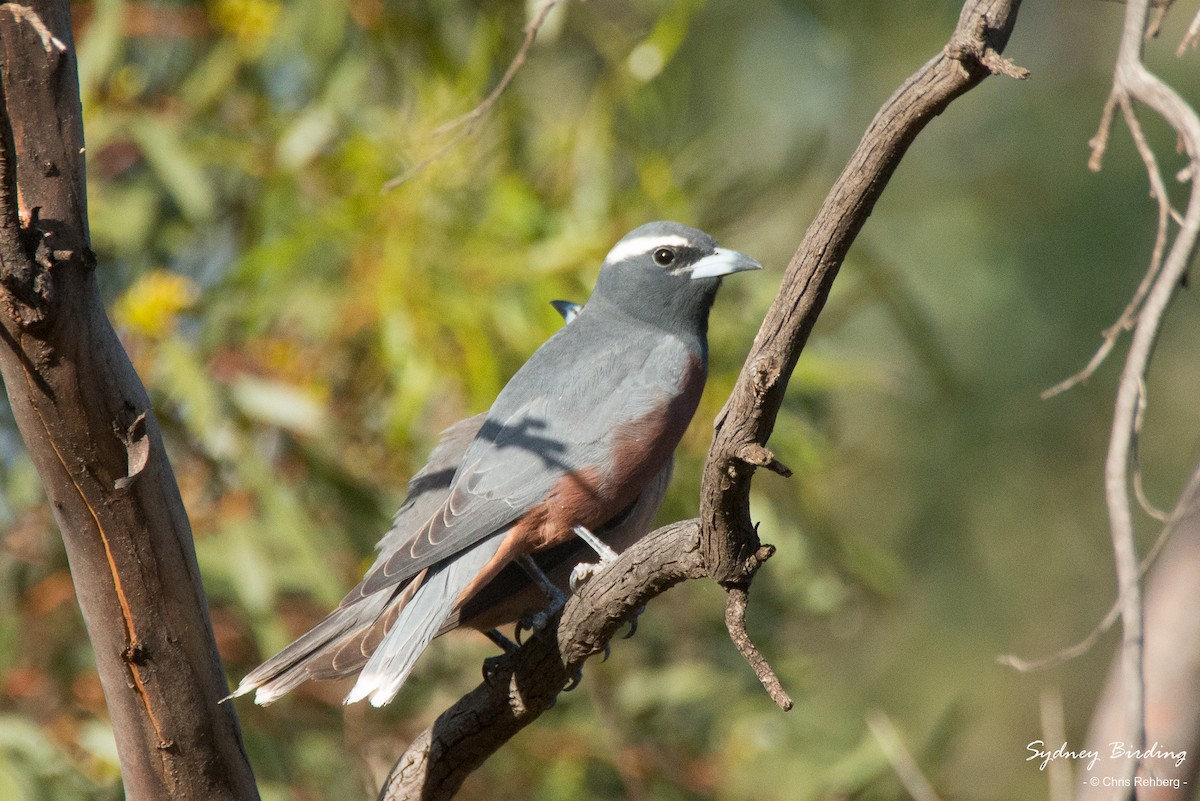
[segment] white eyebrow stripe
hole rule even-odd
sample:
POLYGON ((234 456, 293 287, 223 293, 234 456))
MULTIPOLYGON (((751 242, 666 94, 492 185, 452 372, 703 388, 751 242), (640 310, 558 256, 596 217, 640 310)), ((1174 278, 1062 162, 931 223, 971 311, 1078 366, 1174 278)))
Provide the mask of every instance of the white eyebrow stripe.
POLYGON ((605 263, 614 263, 632 257, 644 254, 659 247, 686 247, 691 245, 690 239, 677 235, 649 235, 639 237, 621 242, 614 246, 605 259, 605 263))

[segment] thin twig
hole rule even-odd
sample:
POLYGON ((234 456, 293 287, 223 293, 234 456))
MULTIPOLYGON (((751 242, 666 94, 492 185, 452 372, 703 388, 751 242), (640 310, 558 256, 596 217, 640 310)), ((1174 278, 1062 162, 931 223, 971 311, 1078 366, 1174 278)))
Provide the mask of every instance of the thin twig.
POLYGON ((1151 186, 1150 196, 1157 201, 1159 213, 1155 241, 1149 266, 1133 295, 1118 319, 1102 333, 1102 343, 1086 366, 1080 371, 1041 393, 1041 399, 1048 399, 1068 390, 1090 378, 1110 354, 1122 333, 1132 330, 1145 297, 1158 274, 1169 237, 1169 224, 1172 219, 1179 219, 1179 215, 1172 207, 1157 160, 1147 141, 1132 104, 1127 96, 1114 90, 1106 101, 1099 129, 1091 141, 1092 154, 1089 160, 1089 168, 1095 171, 1100 169, 1116 107, 1120 107, 1132 135, 1136 148, 1144 163, 1151 186))
POLYGON ((434 136, 443 136, 454 131, 453 135, 432 155, 399 175, 385 182, 380 193, 385 193, 399 186, 442 158, 464 139, 473 133, 479 121, 491 111, 526 61, 538 34, 543 27, 552 9, 558 4, 559 0, 544 0, 534 18, 524 29, 524 40, 498 83, 482 102, 469 111, 437 127, 434 131, 434 136))
POLYGON ((1116 92, 1112 92, 1108 97, 1102 111, 1100 123, 1097 132, 1088 143, 1091 150, 1087 168, 1094 172, 1099 172, 1102 168, 1103 158, 1106 151, 1116 108, 1118 101, 1116 92))
POLYGON ((746 629, 746 611, 748 600, 748 590, 737 587, 728 587, 727 591, 725 617, 726 626, 732 641, 751 668, 772 700, 784 711, 790 711, 794 705, 792 698, 784 689, 777 675, 767 660, 751 639, 746 629))
MULTIPOLYGON (((1089 633, 1085 638, 1049 656, 1038 659, 1028 659, 1010 654, 1003 654, 997 657, 997 662, 1021 672, 1036 672, 1057 666, 1087 653, 1112 626, 1120 615, 1121 604, 1119 598, 1113 602, 1105 616, 1089 633)), ((1184 510, 1176 509, 1165 525, 1139 566, 1139 580, 1145 576, 1174 532, 1179 519, 1183 516, 1184 510)))
POLYGON ((939 797, 931 784, 923 774, 918 764, 904 743, 900 733, 887 715, 880 711, 874 710, 867 714, 866 721, 887 760, 892 767, 904 788, 915 801, 939 801, 939 797))
POLYGON ((1194 48, 1200 40, 1200 12, 1197 12, 1191 23, 1176 52, 1177 57, 1183 57, 1189 48, 1194 48))
MULTIPOLYGON (((1134 542, 1129 486, 1148 365, 1167 307, 1189 266, 1200 234, 1200 182, 1193 180, 1186 212, 1179 218, 1169 206, 1159 170, 1132 110, 1134 100, 1143 103, 1159 114, 1176 132, 1190 162, 1179 176, 1194 179, 1200 146, 1200 117, 1175 91, 1147 70, 1141 59, 1149 13, 1149 0, 1128 0, 1112 90, 1102 113, 1100 127, 1092 142, 1091 169, 1099 169, 1117 105, 1121 107, 1146 167, 1152 190, 1160 205, 1159 235, 1146 278, 1121 320, 1134 320, 1131 344, 1119 382, 1105 470, 1105 489, 1119 589, 1117 606, 1123 626, 1120 662, 1125 679, 1125 709, 1129 740, 1136 751, 1145 750, 1145 688, 1143 674, 1143 615, 1140 583, 1142 575, 1134 542), (1167 225, 1164 216, 1179 220, 1179 229, 1161 267, 1157 264, 1167 225)), ((1113 346, 1107 336, 1098 358, 1113 346)), ((1131 780, 1139 765, 1133 760, 1127 777, 1131 780)))

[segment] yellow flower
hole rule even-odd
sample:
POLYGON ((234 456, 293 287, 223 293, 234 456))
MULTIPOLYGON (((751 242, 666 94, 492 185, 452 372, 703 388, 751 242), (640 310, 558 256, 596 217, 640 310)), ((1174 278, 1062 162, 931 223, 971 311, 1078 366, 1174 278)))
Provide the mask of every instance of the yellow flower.
POLYGON ((179 313, 196 301, 200 289, 190 278, 163 270, 151 270, 141 276, 119 297, 114 306, 114 317, 119 325, 142 336, 158 339, 174 330, 179 313))

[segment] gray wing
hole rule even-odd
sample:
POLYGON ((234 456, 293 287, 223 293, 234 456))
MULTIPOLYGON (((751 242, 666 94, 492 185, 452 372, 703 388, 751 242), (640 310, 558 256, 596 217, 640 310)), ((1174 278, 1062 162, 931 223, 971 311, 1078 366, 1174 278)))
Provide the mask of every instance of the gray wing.
POLYGON ((468 548, 511 523, 545 498, 566 474, 591 467, 605 468, 611 463, 614 432, 620 426, 642 416, 677 393, 692 355, 685 343, 662 334, 637 336, 611 330, 611 322, 589 318, 586 307, 575 322, 555 334, 518 372, 501 393, 464 456, 445 502, 398 551, 377 562, 360 586, 365 593, 379 591, 468 548))

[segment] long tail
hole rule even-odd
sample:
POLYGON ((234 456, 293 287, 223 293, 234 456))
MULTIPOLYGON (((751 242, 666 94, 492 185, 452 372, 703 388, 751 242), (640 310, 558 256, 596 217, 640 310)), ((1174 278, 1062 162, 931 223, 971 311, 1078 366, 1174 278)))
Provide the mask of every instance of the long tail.
POLYGON ((425 580, 415 592, 370 657, 344 703, 349 704, 368 698, 375 707, 382 706, 393 699, 409 676, 417 660, 454 610, 464 591, 478 579, 485 568, 498 569, 492 564, 506 538, 503 530, 431 569, 425 580))
POLYGON ((330 675, 328 670, 321 670, 318 663, 325 663, 351 639, 357 639, 383 615, 392 601, 397 600, 392 593, 378 593, 351 605, 339 607, 290 645, 246 675, 229 698, 237 697, 256 690, 255 702, 260 705, 266 705, 318 673, 330 675))

